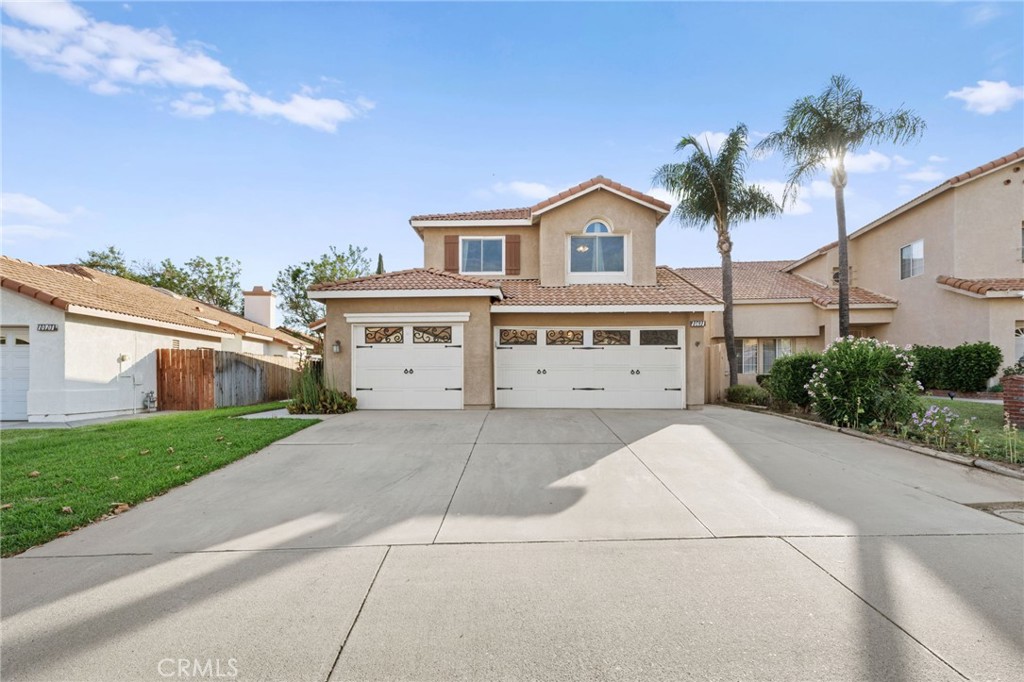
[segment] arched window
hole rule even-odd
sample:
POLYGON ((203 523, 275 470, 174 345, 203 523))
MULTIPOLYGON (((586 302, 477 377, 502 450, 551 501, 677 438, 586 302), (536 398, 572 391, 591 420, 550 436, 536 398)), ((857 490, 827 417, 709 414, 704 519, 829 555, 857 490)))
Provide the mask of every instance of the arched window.
POLYGON ((584 227, 583 234, 570 236, 570 255, 569 262, 570 274, 625 273, 625 236, 613 234, 610 226, 604 220, 591 220, 584 227))

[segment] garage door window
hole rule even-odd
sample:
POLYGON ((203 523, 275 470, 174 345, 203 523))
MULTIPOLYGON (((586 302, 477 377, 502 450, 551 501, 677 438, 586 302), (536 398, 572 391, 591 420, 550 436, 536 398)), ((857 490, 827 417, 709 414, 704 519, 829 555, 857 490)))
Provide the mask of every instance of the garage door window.
POLYGON ((502 345, 537 345, 537 331, 532 329, 503 328, 499 330, 499 343, 502 345))
POLYGON ((452 328, 449 326, 441 327, 413 327, 413 343, 418 344, 431 344, 435 343, 444 344, 448 344, 452 342, 452 328))
POLYGON ((594 330, 593 335, 593 343, 595 346, 606 345, 630 345, 631 341, 631 334, 630 330, 594 330))
POLYGON ((368 344, 400 344, 404 343, 404 331, 403 327, 365 327, 365 342, 368 344))
POLYGON ((651 345, 656 345, 671 346, 678 345, 678 330, 670 329, 666 330, 640 330, 640 346, 651 345))
POLYGON ((546 332, 546 345, 582 345, 583 341, 583 329, 553 329, 546 332))

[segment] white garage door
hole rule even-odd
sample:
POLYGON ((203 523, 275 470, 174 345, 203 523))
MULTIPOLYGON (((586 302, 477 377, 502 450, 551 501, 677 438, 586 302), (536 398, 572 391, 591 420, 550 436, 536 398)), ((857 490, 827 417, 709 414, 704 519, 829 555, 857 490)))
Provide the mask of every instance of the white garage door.
POLYGON ((6 421, 27 420, 27 394, 29 386, 29 350, 28 329, 0 329, 0 420, 6 421))
POLYGON ((463 409, 463 326, 459 324, 391 324, 387 325, 353 325, 354 347, 352 378, 353 395, 358 399, 358 409, 463 409))
POLYGON ((683 328, 510 328, 495 328, 495 407, 524 408, 685 408, 683 328))

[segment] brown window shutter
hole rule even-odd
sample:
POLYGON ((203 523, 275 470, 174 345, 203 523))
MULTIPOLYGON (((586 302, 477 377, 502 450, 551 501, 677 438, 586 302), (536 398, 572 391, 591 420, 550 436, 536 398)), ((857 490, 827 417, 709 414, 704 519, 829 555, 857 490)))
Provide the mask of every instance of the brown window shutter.
POLYGON ((458 235, 445 235, 444 240, 444 270, 450 272, 459 272, 459 262, 460 258, 459 251, 459 239, 458 235))
POLYGON ((506 235, 505 240, 505 275, 520 275, 520 235, 506 235))

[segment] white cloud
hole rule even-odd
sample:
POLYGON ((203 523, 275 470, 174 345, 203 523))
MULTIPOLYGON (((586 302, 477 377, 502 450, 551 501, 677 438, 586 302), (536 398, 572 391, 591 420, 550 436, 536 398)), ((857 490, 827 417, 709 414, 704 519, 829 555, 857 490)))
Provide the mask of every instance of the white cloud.
POLYGON ((339 123, 350 120, 372 109, 375 103, 360 97, 352 104, 339 99, 314 97, 305 90, 281 102, 255 93, 247 85, 232 74, 230 68, 207 54, 208 48, 196 42, 179 43, 171 30, 142 28, 96 20, 79 7, 63 0, 55 2, 4 2, 3 12, 22 27, 4 23, 0 29, 4 47, 35 70, 54 74, 70 82, 86 86, 95 94, 114 95, 127 90, 141 90, 147 88, 175 88, 189 91, 171 103, 172 112, 183 116, 206 117, 221 109, 259 117, 277 117, 321 131, 334 132, 339 123), (206 89, 224 93, 222 105, 218 106, 199 90, 206 89))
POLYGON ((68 233, 58 229, 28 224, 19 224, 9 225, 5 224, 2 229, 4 241, 8 243, 16 242, 18 237, 27 237, 31 239, 43 240, 47 240, 68 237, 68 233))
MULTIPOLYGON (((786 183, 781 181, 773 180, 759 180, 749 183, 760 187, 773 197, 778 203, 782 204, 783 196, 785 191, 786 183)), ((784 213, 788 215, 803 215, 811 213, 813 210, 811 205, 798 194, 795 200, 791 196, 790 200, 784 208, 784 213)))
POLYGON ((950 160, 946 157, 935 155, 930 155, 927 159, 929 163, 942 163, 950 160))
POLYGON ((918 182, 935 182, 946 178, 947 174, 930 165, 926 165, 921 167, 916 171, 902 175, 901 177, 907 180, 918 182))
POLYGON ((491 186, 490 190, 498 195, 509 194, 515 195, 527 199, 542 200, 553 196, 559 192, 539 182, 513 181, 508 183, 500 182, 496 183, 491 186))
MULTIPOLYGON (((0 197, 0 210, 6 222, 12 217, 16 217, 21 220, 26 220, 48 224, 65 224, 69 222, 73 214, 60 212, 34 197, 19 193, 10 193, 4 192, 0 197)), ((5 225, 3 229, 8 230, 10 226, 5 225)), ((74 213, 81 212, 81 209, 76 209, 74 213)))
POLYGON ((902 167, 906 167, 912 165, 913 161, 899 155, 893 155, 891 158, 892 162, 897 166, 902 167))
POLYGON ((969 26, 979 26, 987 24, 1002 15, 1001 9, 994 3, 983 3, 967 8, 965 12, 966 21, 969 26))
POLYGON ((953 98, 963 100, 966 110, 985 115, 990 115, 998 112, 1010 110, 1017 102, 1024 99, 1024 86, 1012 86, 1006 81, 995 81, 979 80, 976 86, 966 86, 960 90, 947 92, 946 98, 953 98))
POLYGON ((892 164, 892 159, 885 155, 875 150, 871 150, 864 154, 850 153, 845 160, 845 169, 851 173, 873 173, 888 170, 892 164))
POLYGON ((725 140, 729 137, 727 132, 703 131, 692 136, 700 143, 702 149, 706 150, 710 147, 712 154, 717 154, 725 140))

